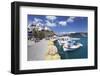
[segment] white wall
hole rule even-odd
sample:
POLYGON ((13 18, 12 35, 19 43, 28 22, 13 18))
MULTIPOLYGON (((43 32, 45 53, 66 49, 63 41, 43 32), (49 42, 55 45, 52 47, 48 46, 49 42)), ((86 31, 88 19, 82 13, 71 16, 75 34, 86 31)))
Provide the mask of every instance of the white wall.
MULTIPOLYGON (((11 26, 11 14, 10 16, 11 12, 10 13, 11 9, 10 3, 14 1, 15 0, 1 0, 0 5, 0 36, 1 34, 0 39, 0 76, 12 76, 14 75, 10 73, 10 59, 11 53, 10 55, 11 51, 11 47, 10 49, 11 43, 11 38, 10 40, 11 32, 10 34, 11 26)), ((25 1, 38 2, 51 3, 66 4, 82 5, 98 6, 99 14, 100 12, 100 0, 22 0, 20 1, 25 1)), ((66 76, 71 76, 75 75, 80 76, 80 75, 83 76, 87 75, 85 76, 92 76, 96 75, 94 76, 99 76, 100 72, 100 68, 97 70, 93 70, 77 71, 72 71, 68 72, 70 71, 64 72, 60 72, 50 73, 46 73, 34 74, 34 76, 56 76, 54 75, 59 76, 63 76, 61 75, 66 76)), ((100 13, 98 16, 98 23, 99 21, 98 25, 100 24, 99 19, 100 21, 100 13)), ((100 48, 98 54, 99 54, 98 58, 100 58, 100 48)), ((26 76, 33 75, 31 74, 26 74, 26 76)), ((99 34, 99 38, 98 42, 100 42, 100 36, 99 34)), ((100 66, 100 59, 98 59, 99 61, 99 68, 100 66)), ((100 29, 99 29, 99 33, 100 33, 100 29)), ((99 27, 97 28, 100 28, 100 25, 99 27)), ((99 44, 100 46, 100 43, 99 44)))

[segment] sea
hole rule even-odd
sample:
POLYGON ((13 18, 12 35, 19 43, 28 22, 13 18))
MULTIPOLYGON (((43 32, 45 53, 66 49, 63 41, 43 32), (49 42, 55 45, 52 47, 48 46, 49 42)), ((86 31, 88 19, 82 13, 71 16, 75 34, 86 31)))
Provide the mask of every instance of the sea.
POLYGON ((56 47, 57 47, 59 55, 61 56, 61 59, 79 59, 88 58, 88 37, 80 37, 80 39, 76 41, 82 44, 83 46, 77 49, 70 51, 63 51, 63 48, 62 47, 58 45, 57 41, 54 42, 56 47))

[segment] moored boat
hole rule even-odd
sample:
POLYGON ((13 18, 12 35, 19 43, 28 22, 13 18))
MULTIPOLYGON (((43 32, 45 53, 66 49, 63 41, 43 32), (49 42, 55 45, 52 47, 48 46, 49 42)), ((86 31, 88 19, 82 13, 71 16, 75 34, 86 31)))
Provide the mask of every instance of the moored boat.
POLYGON ((69 37, 62 37, 58 39, 59 46, 60 45, 64 46, 63 47, 63 51, 72 51, 77 49, 83 46, 82 44, 77 42, 71 38, 69 37))
POLYGON ((69 46, 65 44, 63 47, 63 50, 66 51, 72 51, 77 49, 83 46, 81 43, 77 43, 77 45, 73 45, 69 47, 67 47, 69 46))

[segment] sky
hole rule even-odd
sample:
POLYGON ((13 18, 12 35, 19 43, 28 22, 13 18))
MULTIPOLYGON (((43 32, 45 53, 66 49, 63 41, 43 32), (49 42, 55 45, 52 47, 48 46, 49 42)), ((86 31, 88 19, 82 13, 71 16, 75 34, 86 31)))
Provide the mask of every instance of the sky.
POLYGON ((28 15, 27 18, 28 16, 27 20, 28 18, 28 26, 32 24, 32 23, 37 24, 37 23, 41 25, 42 26, 46 26, 53 30, 55 33, 59 33, 74 32, 87 32, 88 26, 88 17, 84 17, 72 16, 56 16, 42 15, 28 15))

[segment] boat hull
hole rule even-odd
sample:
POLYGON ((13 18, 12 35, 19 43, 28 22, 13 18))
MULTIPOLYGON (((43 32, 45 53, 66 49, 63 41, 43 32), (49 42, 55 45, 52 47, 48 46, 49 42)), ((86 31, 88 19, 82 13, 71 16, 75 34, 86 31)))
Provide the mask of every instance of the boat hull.
POLYGON ((77 49, 83 46, 82 44, 77 44, 79 45, 74 45, 74 47, 67 48, 63 47, 63 50, 66 51, 72 51, 77 49))

